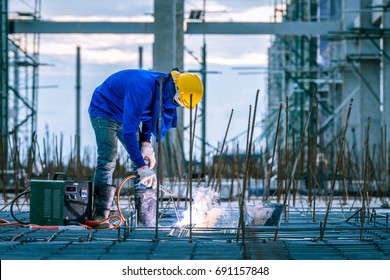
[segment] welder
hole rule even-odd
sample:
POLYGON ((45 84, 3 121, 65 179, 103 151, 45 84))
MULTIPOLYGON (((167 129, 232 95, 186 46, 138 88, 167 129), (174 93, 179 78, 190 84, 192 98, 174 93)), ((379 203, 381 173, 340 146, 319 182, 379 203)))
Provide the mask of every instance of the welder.
MULTIPOLYGON (((112 74, 94 90, 88 111, 90 116, 91 123, 95 133, 97 146, 97 163, 94 178, 94 189, 93 220, 98 221, 106 219, 109 215, 116 189, 113 180, 113 173, 116 165, 117 155, 117 139, 123 144, 131 159, 139 178, 135 185, 135 202, 145 199, 149 205, 155 204, 157 178, 153 169, 156 163, 155 154, 152 143, 152 134, 160 142, 171 127, 176 127, 177 121, 177 107, 189 108, 192 97, 192 107, 196 106, 203 97, 203 84, 196 74, 180 72, 176 67, 169 73, 165 73, 136 69, 130 69, 122 70, 112 74), (159 112, 161 106, 161 139, 158 139, 159 112), (160 107, 160 87, 162 87, 162 103, 160 107), (159 83, 162 76, 162 84, 159 83)), ((142 223, 147 226, 155 226, 155 213, 150 213, 142 223)), ((113 226, 108 220, 99 224, 96 228, 109 228, 113 226)))

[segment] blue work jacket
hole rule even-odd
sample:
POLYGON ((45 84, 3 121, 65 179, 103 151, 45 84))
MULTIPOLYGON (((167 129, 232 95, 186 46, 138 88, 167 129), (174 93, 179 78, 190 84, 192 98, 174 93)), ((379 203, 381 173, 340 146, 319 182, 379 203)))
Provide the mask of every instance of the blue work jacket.
POLYGON ((122 123, 123 136, 125 147, 130 156, 131 160, 139 167, 145 165, 139 147, 137 136, 138 129, 142 123, 140 138, 141 141, 150 141, 152 134, 158 139, 159 96, 160 90, 160 75, 162 75, 163 84, 162 99, 161 140, 171 127, 176 127, 177 123, 177 115, 176 110, 177 106, 173 102, 175 91, 174 83, 170 73, 164 73, 135 69, 129 69, 117 72, 108 77, 103 83, 96 88, 92 96, 88 112, 90 116, 106 117, 122 123))

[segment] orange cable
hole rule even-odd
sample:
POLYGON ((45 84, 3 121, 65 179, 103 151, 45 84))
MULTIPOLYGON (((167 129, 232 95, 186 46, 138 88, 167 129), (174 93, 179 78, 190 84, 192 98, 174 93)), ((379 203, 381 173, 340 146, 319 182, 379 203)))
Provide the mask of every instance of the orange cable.
POLYGON ((112 215, 107 218, 97 221, 91 220, 87 220, 85 224, 81 224, 86 226, 90 229, 93 229, 98 225, 104 222, 113 218, 117 218, 121 221, 113 227, 109 228, 106 229, 109 230, 113 230, 117 228, 124 222, 126 223, 126 220, 121 210, 120 205, 120 194, 121 190, 125 183, 129 180, 137 177, 137 175, 134 174, 127 176, 121 183, 118 188, 117 191, 116 201, 119 214, 119 216, 112 215))
POLYGON ((113 227, 105 229, 108 230, 113 230, 118 228, 123 222, 123 218, 119 216, 115 215, 113 215, 101 220, 88 220, 84 223, 86 224, 81 224, 79 225, 87 226, 89 230, 90 229, 95 229, 95 227, 102 223, 111 219, 118 219, 119 221, 119 223, 115 224, 113 227))
POLYGON ((1 218, 0 221, 0 226, 24 226, 24 225, 18 222, 12 222, 12 223, 7 220, 1 218))
POLYGON ((125 178, 121 183, 118 188, 117 193, 116 201, 119 214, 123 221, 125 221, 125 225, 126 223, 127 225, 126 220, 120 208, 120 201, 119 203, 120 197, 120 192, 124 184, 129 180, 137 177, 137 175, 133 174, 125 178))

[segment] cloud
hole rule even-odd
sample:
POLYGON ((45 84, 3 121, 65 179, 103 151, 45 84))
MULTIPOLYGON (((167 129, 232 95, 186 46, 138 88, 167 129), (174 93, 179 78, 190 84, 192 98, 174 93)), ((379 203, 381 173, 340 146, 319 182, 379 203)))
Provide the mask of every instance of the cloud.
POLYGON ((82 63, 107 64, 137 65, 139 58, 139 53, 138 48, 142 46, 145 49, 143 53, 143 59, 146 61, 152 61, 152 53, 151 51, 153 39, 153 35, 125 35, 106 34, 102 35, 70 35, 66 36, 50 35, 41 36, 41 41, 40 54, 49 61, 60 61, 64 62, 70 59, 74 62, 76 53, 76 47, 80 45, 82 63))
MULTIPOLYGON (((40 36, 40 62, 55 65, 51 67, 41 67, 39 74, 40 85, 57 85, 56 89, 40 90, 38 101, 38 130, 42 136, 47 122, 52 133, 64 133, 66 142, 74 134, 75 102, 75 71, 76 47, 81 46, 82 74, 82 119, 83 145, 94 145, 95 141, 87 113, 90 97, 95 87, 99 84, 111 73, 124 68, 138 68, 138 46, 144 46, 144 69, 152 68, 152 53, 153 35, 113 34, 86 34, 82 35, 68 34, 47 34, 40 36), (61 110, 53 110, 53 104, 61 104, 61 110)), ((235 109, 228 139, 246 129, 249 105, 254 103, 256 90, 260 88, 263 94, 265 90, 265 75, 239 75, 237 71, 232 70, 232 66, 259 66, 267 64, 267 48, 270 41, 268 36, 233 35, 229 36, 215 35, 206 37, 208 70, 217 72, 221 74, 208 74, 207 81, 208 106, 207 111, 207 139, 213 146, 222 141, 231 109, 235 109)), ((42 19, 78 21, 152 21, 153 17, 149 15, 153 10, 153 0, 136 1, 114 0, 85 1, 71 0, 42 0, 42 19)), ((269 21, 273 10, 271 0, 247 0, 243 1, 231 0, 207 0, 207 20, 218 21, 269 21)), ((202 44, 202 37, 198 35, 185 35, 185 46, 200 57, 202 44)), ((186 16, 191 9, 203 9, 203 0, 185 1, 186 16)), ((187 53, 185 53, 185 69, 199 69, 200 65, 187 53)), ((28 7, 20 1, 10 1, 10 9, 20 11, 28 7)), ((260 119, 260 109, 267 105, 263 100, 258 113, 260 119)), ((33 0, 24 2, 34 3, 33 0)))
POLYGON ((234 9, 225 14, 223 13, 214 13, 216 14, 211 13, 206 15, 206 20, 211 21, 220 21, 253 22, 268 22, 272 20, 273 16, 273 7, 267 6, 262 7, 252 8, 247 8, 244 10, 236 11, 234 9))
POLYGON ((129 64, 132 62, 136 61, 138 58, 137 54, 133 52, 134 53, 129 53, 122 50, 117 49, 113 48, 108 48, 110 49, 98 50, 89 50, 84 54, 83 58, 85 62, 100 64, 104 64, 109 63, 116 64, 120 63, 129 64))
POLYGON ((67 15, 82 16, 82 17, 91 15, 100 16, 114 15, 119 17, 124 16, 126 17, 131 16, 137 16, 153 12, 153 0, 134 1, 114 0, 85 0, 81 1, 77 0, 69 0, 65 1, 61 0, 42 0, 42 15, 61 16, 67 15))
POLYGON ((138 35, 128 34, 82 34, 84 35, 67 34, 66 36, 62 35, 52 35, 42 35, 40 39, 46 41, 41 44, 41 52, 45 52, 50 46, 53 49, 59 49, 62 51, 66 51, 66 48, 71 45, 83 45, 90 49, 97 49, 110 47, 114 47, 120 49, 127 49, 129 45, 133 45, 152 44, 153 40, 153 35, 143 34, 138 35))
MULTIPOLYGON (((258 66, 267 64, 267 49, 270 44, 270 35, 211 35, 206 37, 206 46, 207 64, 219 64, 229 66, 258 66)), ((186 34, 185 41, 186 48, 195 53, 196 56, 201 59, 202 40, 195 36, 186 34)), ((186 52, 185 55, 185 63, 188 64, 197 62, 194 58, 186 52)))
MULTIPOLYGON (((211 65, 232 66, 230 67, 238 66, 243 67, 248 66, 265 66, 267 63, 267 55, 258 51, 252 50, 250 52, 244 53, 240 53, 232 54, 227 52, 211 53, 211 51, 207 57, 207 63, 209 64, 208 69, 210 70, 214 70, 211 65)), ((185 55, 185 65, 187 65, 187 69, 194 69, 201 67, 193 63, 195 62, 191 56, 185 55)))
POLYGON ((266 65, 267 61, 267 55, 257 52, 252 51, 254 52, 249 53, 245 53, 233 56, 231 55, 222 56, 214 55, 208 58, 208 62, 213 64, 217 64, 229 66, 249 66, 253 65, 257 66, 262 65, 266 65))

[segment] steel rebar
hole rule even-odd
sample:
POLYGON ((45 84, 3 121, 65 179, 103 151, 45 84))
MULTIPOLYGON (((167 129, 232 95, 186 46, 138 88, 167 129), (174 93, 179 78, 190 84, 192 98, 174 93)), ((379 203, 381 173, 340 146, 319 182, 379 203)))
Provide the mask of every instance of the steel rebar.
POLYGON ((317 146, 319 119, 319 106, 318 99, 316 99, 316 109, 315 107, 316 113, 316 119, 315 136, 315 140, 314 159, 315 160, 314 167, 313 176, 315 180, 314 188, 313 193, 313 222, 317 221, 316 220, 316 193, 317 189, 316 187, 320 188, 318 184, 317 175, 317 146))
POLYGON ((322 241, 325 233, 328 218, 330 210, 332 203, 332 201, 337 174, 341 160, 341 158, 343 155, 347 129, 348 129, 348 125, 351 112, 352 109, 353 99, 351 99, 347 115, 345 127, 344 128, 342 134, 341 144, 340 151, 336 165, 332 182, 330 195, 328 201, 327 210, 325 215, 323 227, 321 237, 322 241))
POLYGON ((158 151, 157 164, 158 168, 157 177, 156 200, 156 211, 155 215, 156 219, 155 230, 155 241, 159 241, 157 240, 159 239, 158 234, 159 208, 159 201, 160 185, 162 177, 162 167, 161 160, 162 152, 161 147, 162 149, 161 140, 161 132, 162 110, 162 105, 163 97, 162 99, 163 85, 163 76, 164 75, 160 74, 159 85, 159 107, 158 128, 158 151))
MULTIPOLYGON (((244 243, 245 241, 245 237, 244 239, 245 233, 245 229, 243 225, 244 223, 244 201, 245 197, 246 177, 246 167, 244 171, 243 185, 243 189, 242 193, 238 192, 239 204, 239 217, 238 226, 239 230, 237 230, 236 239, 237 243, 239 239, 240 227, 242 227, 241 232, 242 230, 242 239, 244 243)), ((250 131, 251 115, 252 107, 253 106, 249 105, 249 114, 248 118, 247 131, 245 157, 246 155, 245 164, 245 168, 248 161, 247 157, 248 157, 249 142, 250 136, 250 131)))
POLYGON ((246 182, 248 178, 249 174, 249 166, 251 154, 251 149, 255 124, 257 108, 258 102, 259 90, 257 90, 255 102, 254 113, 253 112, 252 122, 249 141, 247 146, 246 165, 243 183, 243 188, 241 196, 240 207, 240 218, 239 229, 241 225, 242 237, 242 242, 245 242, 245 233, 244 212, 245 195, 246 191, 246 182))
POLYGON ((280 103, 278 117, 277 125, 275 135, 273 149, 273 151, 271 159, 271 163, 269 167, 267 183, 266 188, 264 191, 263 200, 264 201, 268 200, 270 187, 272 172, 272 170, 274 162, 275 155, 277 142, 279 131, 281 114, 282 110, 282 103, 280 103))
POLYGON ((189 242, 192 242, 192 231, 193 227, 192 218, 192 205, 193 207, 192 200, 193 200, 192 193, 192 166, 193 146, 193 131, 192 121, 193 123, 192 116, 192 108, 193 96, 194 95, 190 94, 190 141, 190 145, 189 164, 189 191, 190 199, 189 197, 190 208, 189 206, 190 214, 190 223, 189 242))
MULTIPOLYGON (((283 207, 286 207, 287 200, 289 191, 292 181, 294 181, 296 169, 297 169, 298 162, 300 159, 300 155, 303 148, 304 136, 307 129, 307 128, 311 114, 316 96, 317 89, 315 89, 310 104, 308 114, 307 114, 303 129, 301 136, 300 142, 295 160, 291 174, 289 180, 289 182, 285 191, 285 198, 283 202, 283 207)), ((279 222, 275 231, 274 237, 274 241, 276 240, 280 223, 280 219, 279 222)))
POLYGON ((231 113, 229 119, 227 128, 225 132, 225 135, 223 141, 218 158, 218 161, 217 166, 214 171, 214 175, 212 181, 211 189, 215 188, 214 187, 214 185, 217 175, 217 173, 219 169, 221 161, 222 154, 224 149, 224 144, 225 146, 227 136, 230 126, 234 110, 233 108, 231 111, 231 113))
MULTIPOLYGON (((288 114, 289 108, 289 103, 288 96, 286 96, 286 117, 286 122, 285 127, 286 125, 285 132, 285 165, 284 180, 285 190, 287 187, 287 183, 288 183, 287 179, 288 169, 290 165, 290 162, 288 156, 289 156, 288 149, 288 134, 289 116, 289 112, 288 114)), ((284 196, 283 195, 283 199, 284 201, 285 192, 283 192, 284 196)))
MULTIPOLYGON (((369 167, 369 151, 370 151, 369 147, 369 143, 370 123, 370 117, 368 117, 368 120, 366 132, 365 151, 365 157, 364 176, 363 193, 362 208, 361 215, 362 213, 361 222, 361 227, 363 227, 365 223, 365 212, 366 206, 367 200, 366 202, 367 186, 369 167)), ((363 235, 363 231, 360 231, 360 239, 362 240, 363 235)))

